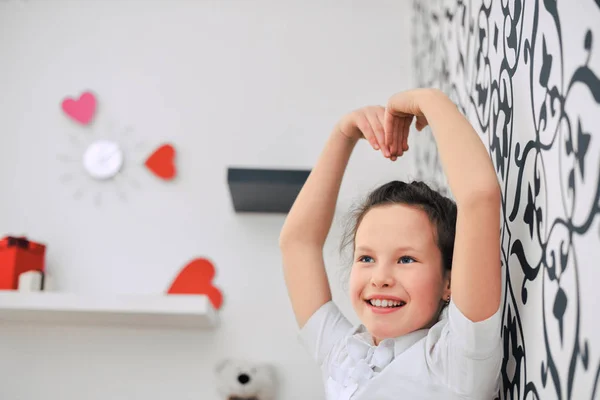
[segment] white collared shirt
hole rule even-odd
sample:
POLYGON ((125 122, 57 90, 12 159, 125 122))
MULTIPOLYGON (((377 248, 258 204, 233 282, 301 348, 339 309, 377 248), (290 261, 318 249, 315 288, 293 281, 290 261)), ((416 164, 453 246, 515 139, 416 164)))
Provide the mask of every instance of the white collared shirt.
POLYGON ((492 317, 480 322, 472 322, 463 315, 452 301, 444 311, 439 321, 432 328, 415 331, 394 339, 384 339, 378 346, 374 346, 371 337, 362 325, 353 327, 331 300, 317 310, 300 331, 300 340, 320 366, 322 373, 328 400, 353 400, 442 399, 446 400, 461 399, 474 399, 481 400, 492 399, 498 394, 502 356, 500 332, 501 328, 501 307, 492 317))

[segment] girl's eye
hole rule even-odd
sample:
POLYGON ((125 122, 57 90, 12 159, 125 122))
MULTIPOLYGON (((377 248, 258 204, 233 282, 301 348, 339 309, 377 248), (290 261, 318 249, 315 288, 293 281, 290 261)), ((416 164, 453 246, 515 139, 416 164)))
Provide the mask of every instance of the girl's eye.
POLYGON ((406 264, 411 263, 416 261, 411 257, 407 256, 403 256, 397 261, 402 264, 406 264))
POLYGON ((362 256, 358 258, 359 263, 360 262, 363 262, 370 263, 374 261, 372 257, 368 256, 362 256))

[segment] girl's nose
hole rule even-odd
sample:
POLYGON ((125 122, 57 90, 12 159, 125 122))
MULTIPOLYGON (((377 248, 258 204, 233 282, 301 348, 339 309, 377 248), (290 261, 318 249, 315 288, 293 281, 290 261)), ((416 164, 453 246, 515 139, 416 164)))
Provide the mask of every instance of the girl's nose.
POLYGON ((373 273, 371 277, 371 286, 378 288, 387 287, 391 287, 395 284, 395 280, 388 268, 382 267, 378 267, 373 273))

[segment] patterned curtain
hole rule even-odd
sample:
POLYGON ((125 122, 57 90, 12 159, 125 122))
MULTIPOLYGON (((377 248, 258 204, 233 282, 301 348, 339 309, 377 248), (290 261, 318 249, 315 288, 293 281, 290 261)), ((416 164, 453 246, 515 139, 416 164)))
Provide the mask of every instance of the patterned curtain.
MULTIPOLYGON (((437 87, 446 92, 475 126, 488 149, 503 191, 502 224, 502 260, 505 275, 503 325, 504 358, 499 399, 600 399, 600 68, 600 0, 463 0, 414 0, 413 50, 417 84, 421 87, 437 87)), ((412 136, 419 178, 444 188, 446 183, 431 134, 414 132, 412 136)))

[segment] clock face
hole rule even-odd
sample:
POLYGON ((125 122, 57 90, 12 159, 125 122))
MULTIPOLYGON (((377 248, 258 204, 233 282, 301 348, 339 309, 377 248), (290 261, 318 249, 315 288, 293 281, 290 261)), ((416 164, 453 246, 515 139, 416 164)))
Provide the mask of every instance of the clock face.
POLYGON ((124 158, 122 150, 116 142, 105 140, 99 140, 90 144, 84 153, 83 160, 84 167, 90 176, 99 180, 106 180, 115 177, 119 172, 123 165, 124 158))

